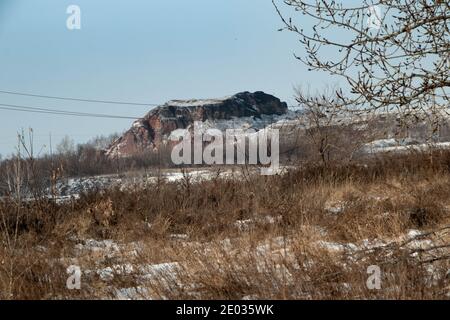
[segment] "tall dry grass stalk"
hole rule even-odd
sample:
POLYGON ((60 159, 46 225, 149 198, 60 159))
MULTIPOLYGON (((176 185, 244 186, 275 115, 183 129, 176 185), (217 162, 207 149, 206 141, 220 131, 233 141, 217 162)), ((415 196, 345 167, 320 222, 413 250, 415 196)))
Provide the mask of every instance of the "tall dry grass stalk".
MULTIPOLYGON (((186 169, 180 182, 166 182, 161 176, 153 183, 140 188, 114 189, 82 195, 80 199, 62 203, 42 198, 37 201, 25 201, 18 194, 0 201, 1 228, 0 281, 2 298, 18 299, 115 298, 119 289, 133 290, 132 298, 188 299, 239 299, 243 298, 268 299, 446 299, 449 293, 450 200, 450 152, 437 151, 432 154, 386 155, 361 162, 329 163, 325 165, 305 165, 281 175, 268 177, 251 174, 251 168, 234 171, 234 178, 212 173, 213 179, 196 182, 186 169), (73 291, 66 289, 66 268, 74 263, 83 269, 82 289, 73 291), (377 264, 383 271, 382 290, 367 289, 367 268, 377 264)), ((16 190, 20 190, 22 162, 18 160, 15 172, 16 190)))

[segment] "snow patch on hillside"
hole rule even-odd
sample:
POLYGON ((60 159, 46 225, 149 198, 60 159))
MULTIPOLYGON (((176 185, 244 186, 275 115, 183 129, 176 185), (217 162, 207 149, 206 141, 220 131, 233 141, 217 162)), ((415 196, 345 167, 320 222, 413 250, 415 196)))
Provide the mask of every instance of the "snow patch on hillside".
POLYGON ((219 104, 231 98, 231 96, 225 96, 227 97, 212 99, 200 99, 180 100, 174 100, 168 101, 165 105, 169 106, 180 107, 197 107, 202 106, 219 104))

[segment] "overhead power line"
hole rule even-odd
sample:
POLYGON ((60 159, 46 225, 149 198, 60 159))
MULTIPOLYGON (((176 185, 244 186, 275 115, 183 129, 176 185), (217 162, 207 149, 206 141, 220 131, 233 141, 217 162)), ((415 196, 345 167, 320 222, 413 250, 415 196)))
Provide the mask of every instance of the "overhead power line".
POLYGON ((0 93, 3 94, 23 96, 40 98, 51 99, 70 101, 85 102, 93 103, 110 104, 122 105, 143 106, 158 106, 162 104, 149 103, 127 102, 122 101, 104 100, 89 99, 81 98, 68 97, 56 96, 45 95, 26 93, 20 92, 8 91, 0 90, 0 93))
POLYGON ((95 113, 75 112, 63 110, 54 109, 38 107, 33 107, 20 105, 6 104, 0 103, 0 110, 4 110, 24 112, 34 113, 49 114, 67 116, 87 117, 98 118, 126 119, 136 120, 141 117, 136 117, 116 115, 104 114, 95 113))

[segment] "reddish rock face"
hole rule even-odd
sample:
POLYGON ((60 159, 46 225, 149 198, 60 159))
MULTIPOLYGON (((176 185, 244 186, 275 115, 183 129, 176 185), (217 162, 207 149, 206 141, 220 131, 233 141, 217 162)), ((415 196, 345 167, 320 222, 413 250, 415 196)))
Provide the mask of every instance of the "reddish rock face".
POLYGON ((242 92, 230 97, 220 99, 200 100, 174 100, 154 109, 142 118, 134 122, 133 126, 121 137, 112 144, 105 153, 110 157, 126 157, 149 151, 157 151, 163 143, 166 143, 169 135, 176 129, 185 129, 192 125, 195 121, 218 120, 230 120, 234 118, 247 117, 253 117, 258 118, 262 115, 281 115, 286 113, 288 109, 286 103, 282 102, 277 97, 260 92, 251 93, 249 92, 242 92))

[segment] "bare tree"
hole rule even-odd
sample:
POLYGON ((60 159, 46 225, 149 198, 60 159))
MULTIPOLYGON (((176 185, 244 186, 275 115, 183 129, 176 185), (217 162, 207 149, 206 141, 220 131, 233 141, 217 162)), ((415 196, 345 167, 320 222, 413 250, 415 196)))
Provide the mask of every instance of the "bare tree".
POLYGON ((74 153, 75 151, 75 144, 74 140, 67 135, 63 137, 63 138, 60 142, 56 147, 57 153, 60 155, 69 155, 74 153))
POLYGON ((450 2, 446 0, 364 0, 358 1, 359 5, 354 5, 355 1, 295 0, 283 0, 284 6, 277 4, 278 0, 272 0, 274 5, 284 24, 283 30, 288 30, 297 34, 306 51, 304 55, 295 55, 312 70, 324 71, 334 76, 344 78, 349 85, 350 91, 344 94, 341 89, 336 93, 341 106, 352 106, 359 110, 394 110, 417 117, 433 114, 448 114, 447 108, 449 104, 450 36, 449 28, 450 20, 450 2), (287 9, 293 9, 302 16, 301 22, 295 22, 293 17, 288 17, 287 9), (312 27, 306 27, 307 23, 312 23, 312 27))
POLYGON ((296 93, 296 101, 305 108, 305 112, 303 124, 305 128, 305 136, 309 139, 319 156, 323 164, 327 164, 330 159, 331 149, 333 148, 332 141, 332 126, 339 114, 339 110, 337 106, 334 102, 333 92, 327 89, 325 93, 312 95, 308 92, 305 92, 299 87, 295 89, 296 93))
POLYGON ((319 156, 319 160, 324 164, 328 164, 330 160, 352 160, 355 153, 362 145, 368 141, 373 134, 373 129, 371 121, 368 117, 360 117, 348 111, 336 102, 339 100, 335 93, 340 90, 335 86, 328 86, 321 92, 312 93, 299 87, 295 88, 295 96, 297 101, 305 110, 303 115, 299 118, 299 122, 304 130, 304 136, 309 142, 313 149, 313 153, 319 156), (364 130, 358 129, 362 126, 364 130))

